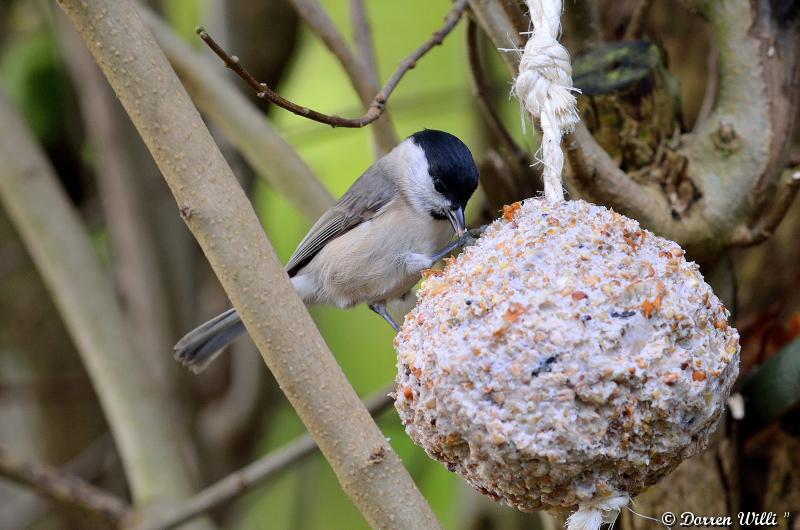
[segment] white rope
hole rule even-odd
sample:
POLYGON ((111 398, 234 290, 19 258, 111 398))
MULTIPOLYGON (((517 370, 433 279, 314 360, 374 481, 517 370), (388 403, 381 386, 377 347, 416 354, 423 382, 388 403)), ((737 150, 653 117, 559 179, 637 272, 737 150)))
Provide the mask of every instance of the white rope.
POLYGON ((528 112, 539 119, 542 131, 541 152, 541 161, 544 167, 543 174, 545 197, 550 203, 564 200, 562 173, 564 158, 560 140, 564 134, 572 131, 579 120, 574 93, 579 91, 572 86, 571 67, 569 53, 557 40, 561 29, 560 20, 562 9, 562 0, 526 0, 530 14, 532 30, 522 55, 518 75, 514 83, 513 92, 528 112))
POLYGON ((566 526, 567 530, 599 530, 602 524, 606 523, 613 526, 621 511, 630 502, 630 498, 626 494, 617 496, 588 501, 580 504, 578 510, 569 516, 566 522, 566 526))

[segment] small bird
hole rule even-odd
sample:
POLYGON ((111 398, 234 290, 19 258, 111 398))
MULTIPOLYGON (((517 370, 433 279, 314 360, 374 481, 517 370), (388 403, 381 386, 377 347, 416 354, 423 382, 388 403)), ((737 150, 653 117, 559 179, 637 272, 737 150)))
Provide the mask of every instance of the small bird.
MULTIPOLYGON (((422 272, 463 243, 466 230, 464 210, 478 183, 478 169, 467 146, 455 136, 445 132, 425 129, 410 136, 363 173, 337 203, 321 216, 298 246, 285 268, 297 292, 307 305, 321 304, 348 308, 364 302, 398 331, 399 327, 387 310, 387 301, 404 298, 418 281, 422 272), (454 230, 459 239, 449 244, 454 230)), ((213 361, 226 345, 246 330, 236 310, 232 308, 188 333, 175 346, 175 358, 195 373, 200 372, 213 361)))

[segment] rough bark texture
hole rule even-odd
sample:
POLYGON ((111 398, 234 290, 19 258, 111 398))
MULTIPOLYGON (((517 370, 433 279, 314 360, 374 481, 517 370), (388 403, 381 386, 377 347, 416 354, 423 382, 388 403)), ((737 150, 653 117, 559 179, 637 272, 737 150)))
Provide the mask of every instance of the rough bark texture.
POLYGON ((98 0, 63 0, 59 1, 89 47, 148 146, 172 190, 182 214, 200 244, 269 367, 332 466, 346 492, 375 528, 438 528, 435 517, 344 376, 291 285, 265 235, 252 208, 164 56, 130 2, 120 1, 109 3, 98 0))
MULTIPOLYGON (((771 233, 797 190, 798 180, 793 172, 783 172, 788 156, 788 148, 800 95, 797 85, 800 80, 800 18, 795 11, 776 11, 768 0, 728 2, 698 2, 702 15, 708 18, 715 31, 715 42, 719 52, 719 91, 715 107, 709 118, 694 131, 662 144, 667 165, 637 181, 620 169, 581 123, 564 142, 570 168, 566 178, 572 194, 603 204, 638 220, 646 227, 681 244, 694 260, 710 262, 728 246, 756 243, 771 233), (672 172, 672 181, 687 182, 696 191, 677 213, 673 208, 661 175, 672 172)), ((521 47, 525 41, 516 33, 520 21, 509 16, 507 10, 484 0, 470 0, 476 17, 497 47, 521 47)), ((505 52, 501 55, 513 76, 517 72, 517 54, 505 52)))
POLYGON ((568 143, 572 183, 581 195, 602 203, 634 218, 661 235, 679 242, 695 260, 710 261, 728 246, 756 240, 775 226, 762 227, 759 221, 774 204, 776 191, 793 184, 782 178, 799 93, 796 88, 800 74, 800 35, 797 16, 780 20, 768 1, 751 2, 741 0, 734 2, 708 2, 702 11, 712 24, 719 53, 719 91, 716 105, 709 118, 694 131, 683 135, 677 141, 663 143, 663 148, 671 154, 666 171, 675 173, 674 178, 696 190, 677 212, 655 170, 642 182, 636 182, 618 168, 581 128, 568 143))
MULTIPOLYGON (((141 359, 135 355, 113 288, 95 253, 87 232, 59 185, 51 169, 19 117, 3 98, 0 102, 0 120, 8 132, 0 137, 0 159, 5 161, 0 171, 0 199, 18 230, 41 274, 77 347, 91 378, 118 446, 134 498, 142 506, 162 501, 179 500, 191 492, 191 483, 183 463, 181 451, 170 430, 170 419, 143 368, 141 359)), ((209 528, 202 520, 195 528, 209 528)))

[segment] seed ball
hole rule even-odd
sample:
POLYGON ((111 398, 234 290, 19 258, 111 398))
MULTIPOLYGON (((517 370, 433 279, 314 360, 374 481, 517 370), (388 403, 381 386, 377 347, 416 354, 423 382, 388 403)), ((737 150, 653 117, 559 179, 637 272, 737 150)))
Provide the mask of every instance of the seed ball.
POLYGON ((738 371, 739 348, 737 331, 728 325, 728 312, 678 245, 642 229, 637 222, 605 208, 578 200, 551 204, 536 198, 504 208, 504 216, 493 223, 479 240, 440 271, 429 271, 420 292, 418 305, 408 314, 395 341, 398 359, 396 408, 412 440, 484 494, 522 510, 569 509, 617 495, 632 497, 704 448, 717 424, 738 371))

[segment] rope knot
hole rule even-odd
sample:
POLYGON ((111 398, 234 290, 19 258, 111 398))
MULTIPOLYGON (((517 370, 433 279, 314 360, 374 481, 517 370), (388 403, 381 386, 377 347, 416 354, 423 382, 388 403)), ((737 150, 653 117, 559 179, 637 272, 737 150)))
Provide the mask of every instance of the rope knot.
POLYGON ((625 495, 620 495, 589 501, 580 504, 579 509, 568 517, 566 526, 567 530, 599 530, 603 523, 613 525, 619 515, 621 510, 627 506, 630 501, 629 497, 625 495))
POLYGON ((533 29, 522 54, 518 75, 514 83, 513 92, 528 112, 539 119, 542 130, 542 140, 541 144, 545 197, 553 203, 564 199, 561 177, 563 166, 563 153, 561 149, 561 139, 563 134, 573 131, 580 118, 577 111, 576 90, 572 85, 570 57, 568 51, 557 40, 560 30, 561 0, 527 0, 533 29))

